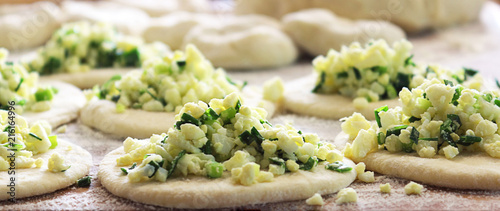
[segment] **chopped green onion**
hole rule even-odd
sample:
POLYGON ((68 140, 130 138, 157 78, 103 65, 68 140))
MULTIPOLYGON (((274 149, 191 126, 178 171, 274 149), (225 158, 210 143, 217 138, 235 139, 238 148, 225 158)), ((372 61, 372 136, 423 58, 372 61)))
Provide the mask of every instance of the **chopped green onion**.
POLYGON ((412 149, 413 145, 413 142, 408 142, 410 143, 401 143, 403 151, 407 153, 409 153, 413 152, 413 147, 412 149))
POLYGON ((37 102, 44 101, 49 101, 53 99, 54 95, 54 94, 53 90, 49 88, 43 89, 44 88, 39 88, 35 94, 35 98, 37 102))
POLYGON ((307 163, 302 164, 301 163, 299 168, 303 170, 310 170, 316 166, 317 166, 318 160, 313 158, 314 157, 309 157, 309 159, 305 162, 307 163))
POLYGON ((222 177, 223 172, 224 170, 224 166, 220 163, 216 162, 212 162, 206 165, 207 173, 208 177, 211 178, 218 178, 222 177))
POLYGON ((148 163, 148 164, 154 167, 154 170, 152 174, 147 176, 149 177, 147 178, 152 178, 156 173, 159 168, 161 168, 161 166, 155 161, 153 160, 148 163))
POLYGON ((410 65, 415 67, 416 65, 412 60, 412 59, 414 55, 413 55, 409 56, 409 57, 405 59, 404 64, 405 67, 410 65))
POLYGON ((435 73, 435 71, 429 66, 427 66, 426 69, 426 74, 433 73, 435 73))
POLYGON ((340 173, 348 172, 352 170, 352 167, 350 167, 346 165, 342 162, 340 161, 336 161, 336 162, 328 164, 325 167, 326 169, 336 171, 340 173))
POLYGON ((17 92, 20 88, 24 80, 24 78, 21 78, 20 81, 14 91, 17 92))
POLYGON ((48 137, 51 144, 52 145, 48 148, 51 149, 55 149, 58 145, 57 136, 55 135, 51 136, 48 137))
POLYGON ((235 116, 237 112, 234 108, 231 107, 225 110, 220 113, 220 117, 223 121, 225 124, 230 123, 230 120, 235 117, 235 116))
POLYGON ((406 74, 404 73, 398 72, 396 83, 394 88, 395 88, 397 92, 401 91, 404 87, 409 87, 412 76, 410 74, 406 74))
POLYGON ((348 77, 348 73, 346 72, 341 72, 337 74, 337 78, 341 79, 342 78, 347 78, 348 77))
POLYGON ((383 132, 379 132, 377 135, 377 141, 379 145, 381 145, 385 143, 385 138, 386 138, 384 133, 383 132))
POLYGON ((205 112, 200 119, 202 123, 203 124, 210 125, 217 121, 217 120, 219 117, 219 116, 212 108, 208 108, 205 112))
POLYGON ((244 131, 239 137, 242 142, 248 145, 255 141, 257 144, 258 145, 259 145, 265 140, 255 127, 252 127, 251 132, 248 131, 244 131))
POLYGON ((500 81, 499 83, 498 79, 495 78, 496 84, 499 89, 500 87, 500 81))
POLYGON ((444 79, 444 81, 445 85, 454 86, 453 82, 449 80, 444 79))
POLYGON ((84 177, 76 181, 76 185, 79 187, 89 187, 91 184, 91 177, 89 176, 85 176, 87 177, 84 177))
POLYGON ((11 125, 7 125, 4 129, 3 132, 7 132, 13 127, 11 125))
POLYGON ((212 154, 212 152, 211 143, 210 138, 201 149, 201 151, 205 154, 212 154))
POLYGON ((267 125, 271 126, 273 125, 266 120, 260 120, 260 123, 263 124, 269 124, 267 125))
POLYGON ((127 175, 129 170, 130 170, 134 169, 137 165, 137 163, 133 163, 133 164, 130 168, 126 169, 128 168, 121 168, 121 171, 125 174, 127 175))
POLYGON ((24 148, 24 146, 20 144, 8 143, 3 145, 1 145, 7 148, 11 149, 15 151, 18 151, 24 148))
POLYGON ((460 84, 464 82, 464 80, 463 80, 457 75, 452 75, 452 79, 453 78, 460 84))
POLYGON ((387 132, 386 137, 388 137, 394 134, 394 135, 399 136, 401 134, 401 130, 405 129, 409 126, 407 125, 400 125, 402 126, 398 126, 388 129, 387 132))
POLYGON ((385 66, 375 66, 371 68, 372 71, 377 72, 381 75, 387 72, 387 67, 385 66))
POLYGON ((456 106, 458 105, 458 99, 459 99, 464 88, 460 86, 456 88, 451 103, 456 106))
POLYGON ((384 88, 386 88, 386 91, 388 99, 393 99, 398 97, 398 95, 396 90, 393 85, 390 84, 384 88))
POLYGON ((183 113, 181 117, 181 120, 176 122, 176 127, 179 131, 180 130, 180 126, 187 123, 193 124, 197 126, 200 126, 201 124, 200 120, 199 120, 195 118, 191 115, 187 113, 183 113))
POLYGON ((379 128, 383 127, 382 126, 380 118, 379 113, 383 111, 386 112, 388 111, 388 106, 386 105, 378 108, 374 111, 375 115, 375 118, 379 128))
POLYGON ((321 89, 324 84, 326 80, 326 72, 323 71, 322 73, 321 71, 320 80, 317 85, 313 88, 312 92, 315 93, 319 93, 317 92, 321 89))
POLYGON ((458 144, 465 146, 468 146, 473 144, 477 142, 479 142, 483 139, 481 137, 475 136, 471 136, 467 135, 465 136, 459 137, 461 138, 457 141, 457 145, 458 144))
POLYGON ((361 77, 361 72, 355 67, 353 67, 353 69, 355 76, 357 80, 361 80, 362 76, 361 77))
POLYGON ((111 97, 111 101, 116 102, 114 103, 118 102, 121 96, 122 95, 114 95, 111 97))
POLYGON ((412 116, 412 117, 409 118, 409 122, 412 123, 416 121, 420 121, 422 119, 417 117, 412 116))
POLYGON ((438 138, 419 138, 419 140, 428 141, 437 141, 440 139, 438 138))
POLYGON ((493 96, 492 95, 488 93, 488 94, 483 95, 483 99, 488 102, 491 102, 493 100, 493 96))
POLYGON ((411 131, 410 138, 411 141, 412 139, 413 143, 418 144, 419 136, 420 134, 418 130, 414 127, 413 127, 411 131))
POLYGON ((176 61, 177 65, 182 68, 186 65, 186 61, 184 60, 178 60, 180 61, 176 61))
POLYGON ((171 163, 171 167, 168 172, 167 178, 169 178, 173 173, 179 161, 186 153, 185 149, 184 151, 183 149, 173 160, 171 163))
POLYGON ((499 107, 500 107, 500 98, 498 98, 494 100, 494 104, 499 107))
POLYGON ((30 132, 29 135, 36 139, 40 141, 42 141, 42 139, 35 134, 30 132))
POLYGON ((67 169, 62 170, 61 172, 64 172, 71 168, 71 164, 67 169))
POLYGON ((469 68, 465 68, 465 67, 463 68, 464 70, 465 75, 472 76, 476 75, 479 71, 469 68))
POLYGON ((238 100, 235 106, 236 113, 237 111, 238 113, 241 107, 241 103, 240 100, 238 100))

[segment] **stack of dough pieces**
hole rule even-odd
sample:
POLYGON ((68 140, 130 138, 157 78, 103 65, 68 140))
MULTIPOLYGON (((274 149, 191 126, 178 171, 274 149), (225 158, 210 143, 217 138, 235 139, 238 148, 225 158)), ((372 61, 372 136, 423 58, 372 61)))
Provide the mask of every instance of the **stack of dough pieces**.
POLYGON ((355 21, 339 17, 330 11, 325 9, 310 9, 288 14, 283 17, 284 30, 289 34, 298 45, 312 55, 325 55, 331 48, 339 50, 343 45, 357 41, 361 43, 365 43, 372 39, 385 39, 389 44, 405 38, 405 34, 402 29, 388 22, 382 21, 359 20, 355 21))
POLYGON ((236 4, 235 12, 238 14, 248 14, 257 13, 279 18, 291 12, 312 8, 324 8, 332 11, 342 17, 354 19, 378 19, 390 21, 401 27, 406 31, 410 33, 415 33, 430 29, 440 28, 469 22, 477 19, 478 15, 485 0, 402 0, 398 1, 390 0, 381 0, 377 1, 367 0, 354 0, 350 1, 338 0, 309 0, 305 1, 301 0, 239 0, 236 4))
POLYGON ((279 22, 271 18, 258 15, 236 16, 219 16, 204 14, 194 14, 182 12, 178 12, 153 20, 149 27, 144 31, 143 36, 146 41, 159 40, 165 43, 175 49, 183 48, 189 44, 194 44, 215 66, 232 69, 245 69, 278 67, 292 63, 297 58, 298 54, 297 50, 291 39, 281 31, 281 26, 279 22))
POLYGON ((50 38, 52 34, 60 25, 60 20, 62 16, 60 8, 52 2, 38 2, 31 4, 11 5, 7 5, 0 7, 0 32, 0 46, 12 50, 16 50, 36 47, 46 42, 50 38))

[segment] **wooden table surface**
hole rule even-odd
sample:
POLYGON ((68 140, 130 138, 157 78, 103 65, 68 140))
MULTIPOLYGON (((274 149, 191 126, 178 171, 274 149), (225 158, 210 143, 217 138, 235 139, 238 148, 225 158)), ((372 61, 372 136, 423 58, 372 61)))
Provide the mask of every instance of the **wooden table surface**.
MULTIPOLYGON (((410 181, 376 174, 376 181, 372 183, 355 182, 350 186, 357 191, 359 198, 357 203, 335 205, 335 194, 323 196, 326 203, 323 207, 307 206, 304 200, 241 207, 244 209, 283 210, 297 209, 304 210, 316 209, 329 210, 478 210, 500 210, 500 191, 462 190, 448 189, 425 185, 425 189, 420 196, 406 196, 402 187, 410 181), (390 194, 380 194, 378 185, 390 182, 394 191, 390 194)), ((478 69, 489 80, 500 76, 500 6, 488 1, 482 14, 479 22, 414 37, 409 37, 414 45, 415 59, 420 62, 440 64, 452 67, 460 67, 464 66, 478 69)), ((115 137, 89 128, 76 121, 67 125, 68 129, 66 133, 60 134, 60 138, 70 141, 83 147, 93 155, 93 166, 89 175, 93 177, 91 188, 81 188, 71 187, 52 193, 18 200, 16 204, 5 201, 0 202, 0 210, 7 209, 94 209, 139 210, 162 209, 159 207, 137 203, 110 194, 100 183, 96 175, 100 162, 105 154, 122 145, 123 138, 115 137)), ((282 77, 285 82, 312 73, 310 58, 304 58, 295 65, 274 70, 262 70, 247 72, 230 72, 231 76, 237 79, 246 80, 251 84, 258 85, 262 84, 262 78, 270 78, 276 76, 282 77)), ((332 141, 340 129, 339 121, 312 118, 289 114, 281 114, 272 119, 271 123, 293 122, 295 126, 303 131, 318 133, 325 141, 332 141)))

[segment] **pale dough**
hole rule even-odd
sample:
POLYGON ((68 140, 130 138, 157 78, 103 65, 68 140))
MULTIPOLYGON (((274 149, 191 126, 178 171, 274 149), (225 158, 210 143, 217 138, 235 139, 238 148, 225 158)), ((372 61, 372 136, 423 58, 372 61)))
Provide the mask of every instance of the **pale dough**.
POLYGON ((132 70, 136 70, 136 68, 103 68, 101 69, 94 69, 88 72, 66 73, 61 73, 50 75, 45 75, 40 77, 40 82, 51 81, 63 81, 72 84, 77 87, 81 89, 89 89, 96 85, 101 85, 110 79, 113 75, 123 75, 132 70))
MULTIPOLYGON (((73 185, 76 181, 89 173, 89 170, 92 165, 92 157, 89 152, 78 146, 58 138, 58 145, 56 148, 42 154, 33 156, 34 159, 40 158, 44 159, 44 163, 41 168, 19 169, 15 169, 15 177, 16 199, 48 193, 73 185), (64 172, 58 173, 47 171, 47 161, 54 152, 59 153, 71 167, 64 172), (71 151, 67 149, 71 147, 71 151)), ((10 182, 10 175, 8 175, 8 171, 0 171, 0 201, 9 199, 7 183, 8 185, 10 182)))
POLYGON ((146 27, 150 20, 149 15, 142 10, 122 5, 122 4, 106 1, 63 1, 61 4, 61 8, 65 16, 65 22, 71 22, 84 20, 94 22, 107 22, 112 24, 117 27, 119 31, 129 35, 140 35, 145 26, 146 27))
POLYGON ((86 99, 82 91, 72 85, 66 83, 54 81, 46 81, 45 83, 41 83, 41 87, 49 85, 56 88, 60 91, 56 94, 55 94, 51 105, 51 109, 46 111, 40 112, 36 112, 26 111, 22 114, 28 122, 35 122, 39 120, 45 120, 54 128, 61 125, 69 122, 77 118, 80 111, 86 103, 86 99))
POLYGON ((140 9, 147 13, 152 17, 157 17, 171 13, 177 11, 203 12, 208 12, 210 9, 210 3, 206 0, 143 0, 139 1, 135 0, 110 0, 110 1, 122 4, 128 6, 140 9))
MULTIPOLYGON (((116 113, 116 105, 114 102, 106 100, 96 100, 88 103, 81 111, 80 118, 83 124, 97 129, 103 132, 113 134, 122 137, 145 138, 149 138, 153 134, 167 133, 169 128, 172 128, 175 124, 175 112, 152 112, 139 109, 126 109, 124 113, 116 113)), ((257 106, 262 107, 268 111, 268 117, 272 116, 276 110, 276 105, 268 101, 262 100, 262 96, 253 92, 254 88, 247 87, 245 90, 250 89, 249 91, 244 91, 243 97, 245 101, 245 105, 257 106)))
POLYGON ((184 12, 176 12, 157 18, 153 18, 148 26, 144 31, 142 35, 144 40, 147 42, 159 41, 164 43, 168 45, 171 49, 176 50, 181 49, 183 40, 187 33, 194 27, 198 25, 206 25, 211 24, 217 21, 214 15, 207 14, 203 14, 184 12))
MULTIPOLYGON (((235 184, 231 181, 230 172, 225 172, 222 178, 216 179, 210 179, 205 177, 195 176, 190 176, 187 178, 179 178, 169 179, 165 182, 155 182, 133 183, 128 182, 128 177, 122 174, 120 168, 116 166, 116 159, 121 156, 125 155, 122 146, 105 156, 100 165, 98 175, 104 187, 113 194, 139 202, 169 207, 182 208, 195 208, 202 209, 243 206, 244 205, 307 199, 307 198, 316 193, 323 194, 329 194, 334 193, 346 187, 354 181, 357 173, 353 170, 346 173, 340 173, 325 169, 324 165, 317 166, 315 172, 303 171, 301 170, 294 173, 288 173, 275 178, 272 182, 255 184, 251 186, 246 186, 235 184)), ((344 158, 343 162, 354 168, 354 164, 351 160, 344 158)))
POLYGON ((397 26, 385 21, 361 20, 354 21, 340 17, 328 10, 324 9, 308 9, 284 15, 283 20, 284 29, 300 47, 304 49, 310 54, 315 56, 322 55, 326 55, 330 49, 340 50, 343 45, 348 45, 353 42, 365 43, 373 39, 383 39, 390 43, 406 38, 404 31, 397 26))
POLYGON ((316 80, 315 74, 310 76, 289 82, 286 86, 284 105, 286 109, 295 113, 331 119, 338 119, 350 116, 355 112, 361 113, 368 119, 374 120, 374 110, 382 106, 386 105, 391 108, 401 105, 398 99, 389 100, 385 100, 369 103, 367 107, 361 110, 355 109, 352 98, 346 97, 339 94, 316 94, 311 92, 315 86, 316 80))
POLYGON ((20 50, 37 47, 45 43, 52 35, 55 30, 59 27, 62 16, 60 8, 55 4, 51 2, 38 2, 31 4, 9 5, 4 5, 0 6, 0 32, 0 46, 12 50, 20 50))
POLYGON ((244 0, 238 0, 235 6, 235 14, 251 14, 255 13, 280 18, 288 13, 313 8, 324 8, 332 11, 342 17, 353 19, 373 19, 390 21, 401 27, 406 31, 410 33, 414 33, 429 29, 441 28, 469 22, 477 19, 479 13, 485 0, 380 0, 376 1, 370 0, 352 0, 350 1, 340 0, 244 0))
MULTIPOLYGON (((424 158, 420 157, 415 153, 391 153, 384 150, 380 150, 369 154, 363 159, 357 162, 364 162, 368 170, 371 170, 382 174, 389 175, 436 186, 453 188, 466 189, 500 190, 500 159, 491 157, 484 152, 478 153, 461 153, 451 160, 446 159, 444 156, 439 155, 432 158, 424 158)), ((348 135, 342 132, 335 138, 335 145, 342 149, 348 141, 348 135)))
POLYGON ((246 69, 269 68, 287 65, 295 61, 298 55, 298 52, 292 40, 286 34, 282 32, 279 22, 267 17, 258 15, 253 15, 249 16, 235 17, 228 16, 229 20, 220 24, 204 25, 199 25, 190 30, 183 40, 183 46, 193 43, 214 66, 230 69, 246 69))

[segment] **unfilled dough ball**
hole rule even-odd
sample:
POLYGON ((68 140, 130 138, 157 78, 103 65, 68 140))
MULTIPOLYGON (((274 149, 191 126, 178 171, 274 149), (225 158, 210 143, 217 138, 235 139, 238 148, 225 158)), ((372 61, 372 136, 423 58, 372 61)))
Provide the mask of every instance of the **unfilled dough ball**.
POLYGON ((384 39, 389 43, 400 40, 405 38, 405 33, 401 28, 388 22, 380 21, 359 20, 355 21, 339 17, 330 11, 325 9, 310 9, 288 14, 283 17, 283 21, 284 29, 298 45, 310 54, 315 56, 320 55, 326 55, 329 49, 340 50, 342 45, 347 45, 355 41, 364 43, 372 39, 384 39))
POLYGON ((61 7, 65 15, 65 22, 72 22, 84 20, 94 22, 105 22, 110 23, 117 27, 120 32, 131 35, 140 35, 151 19, 148 14, 138 9, 122 5, 117 3, 104 1, 95 2, 67 1, 62 1, 61 7))
POLYGON ((41 45, 47 41, 55 30, 60 26, 60 22, 62 15, 60 8, 52 2, 37 2, 39 3, 15 5, 5 5, 0 7, 0 46, 12 50, 18 50, 36 47, 41 45))
POLYGON ((268 68, 286 65, 291 63, 297 58, 298 54, 297 50, 293 42, 286 34, 281 31, 279 22, 263 16, 251 15, 253 16, 227 17, 229 21, 216 25, 199 25, 192 29, 186 36, 183 43, 183 47, 190 43, 195 44, 208 60, 215 66, 231 69, 245 69, 268 68))
POLYGON ((171 14, 157 18, 152 19, 148 27, 144 31, 142 35, 146 42, 160 41, 166 44, 172 48, 170 49, 176 50, 181 49, 183 40, 187 33, 194 27, 198 25, 207 25, 216 21, 214 15, 204 14, 200 14, 185 12, 176 12, 171 14))
POLYGON ((440 28, 469 22, 477 19, 479 13, 485 0, 375 0, 304 0, 237 0, 235 7, 235 14, 261 14, 279 18, 289 13, 312 8, 324 8, 330 10, 340 16, 352 19, 375 19, 389 21, 401 27, 409 33, 416 33, 424 30, 440 28))
POLYGON ((177 11, 203 12, 207 12, 211 9, 208 0, 139 0, 141 1, 135 0, 109 0, 111 1, 132 7, 137 8, 142 10, 152 17, 158 17, 177 11))

